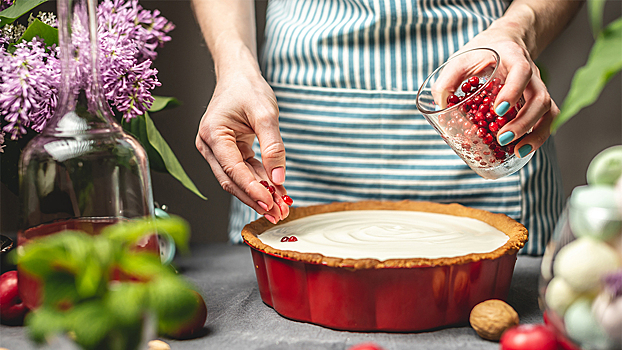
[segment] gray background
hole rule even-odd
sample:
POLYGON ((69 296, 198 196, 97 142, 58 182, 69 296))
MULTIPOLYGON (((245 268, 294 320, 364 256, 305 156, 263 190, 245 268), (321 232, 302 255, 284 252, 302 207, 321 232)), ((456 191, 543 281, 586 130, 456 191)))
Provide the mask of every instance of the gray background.
MULTIPOLYGON (((155 123, 196 185, 209 199, 204 202, 168 175, 152 173, 154 197, 157 202, 168 205, 171 213, 180 215, 189 221, 193 230, 192 242, 223 242, 227 240, 227 229, 230 195, 221 188, 207 164, 194 146, 194 142, 198 124, 213 91, 215 83, 212 61, 191 10, 189 0, 149 1, 140 1, 145 8, 158 9, 177 26, 171 34, 173 39, 161 49, 155 63, 162 86, 155 91, 156 95, 174 96, 183 101, 183 105, 174 109, 152 114, 155 123)), ((555 136, 555 141, 562 173, 565 195, 568 196, 574 187, 585 183, 585 172, 590 161, 598 152, 610 146, 622 143, 622 77, 619 73, 608 84, 598 101, 593 105, 583 110, 561 128, 555 136)), ((537 60, 548 76, 547 85, 554 100, 561 105, 568 90, 575 70, 585 64, 593 40, 588 21, 586 7, 584 6, 562 35, 556 39, 537 60)), ((15 231, 18 198, 2 188, 2 232, 15 231)), ((622 1, 611 0, 606 3, 604 24, 621 15, 622 1)), ((262 36, 266 1, 256 1, 259 42, 262 36)))

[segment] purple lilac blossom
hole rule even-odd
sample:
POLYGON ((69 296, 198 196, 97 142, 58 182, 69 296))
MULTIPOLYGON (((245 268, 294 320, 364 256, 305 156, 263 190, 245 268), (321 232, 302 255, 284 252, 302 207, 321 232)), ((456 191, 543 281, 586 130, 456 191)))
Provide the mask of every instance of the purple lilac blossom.
POLYGON ((3 129, 14 141, 27 132, 25 127, 29 127, 38 132, 40 132, 53 112, 56 106, 60 73, 60 67, 56 58, 46 50, 44 42, 35 37, 32 41, 17 43, 15 52, 11 55, 5 50, 0 51, 0 68, 2 79, 0 83, 0 110, 4 117, 6 124, 3 129))
MULTIPOLYGON (((98 19, 99 63, 102 80, 102 93, 111 105, 128 120, 143 114, 154 102, 150 91, 161 84, 157 79, 157 70, 151 67, 152 61, 157 55, 155 50, 172 39, 167 35, 175 26, 156 10, 150 11, 142 8, 136 0, 104 0, 98 7, 98 19)), ((52 115, 57 104, 60 81, 60 63, 58 57, 59 50, 55 47, 46 49, 43 42, 36 38, 29 42, 22 42, 17 45, 17 50, 11 54, 5 49, 12 43, 15 35, 10 36, 0 30, 0 115, 5 121, 3 129, 15 140, 25 133, 28 126, 39 133, 52 115)), ((87 48, 88 33, 80 28, 74 28, 72 35, 72 43, 80 52, 75 74, 71 81, 76 82, 75 89, 82 89, 90 85, 90 56, 87 48)), ((38 18, 50 25, 56 26, 56 19, 51 13, 44 16, 40 13, 38 18)), ((13 0, 0 0, 0 5, 11 4, 13 0)))
POLYGON ((0 0, 0 11, 2 11, 9 7, 14 4, 12 3, 15 1, 11 0, 0 0))

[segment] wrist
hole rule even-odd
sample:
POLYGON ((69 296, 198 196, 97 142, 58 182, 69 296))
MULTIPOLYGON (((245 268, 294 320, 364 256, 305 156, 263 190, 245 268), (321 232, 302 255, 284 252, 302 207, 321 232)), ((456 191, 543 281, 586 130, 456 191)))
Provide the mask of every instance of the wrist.
POLYGON ((536 22, 537 17, 533 9, 529 6, 525 4, 516 4, 515 2, 514 6, 510 6, 503 16, 492 23, 492 25, 488 28, 502 30, 521 46, 528 51, 532 59, 536 58, 540 52, 537 44, 536 35, 536 22))
POLYGON ((255 51, 252 47, 248 47, 243 41, 227 41, 221 45, 214 45, 213 49, 211 50, 214 63, 215 74, 217 79, 221 76, 231 75, 229 74, 244 72, 244 74, 260 74, 260 70, 255 51))

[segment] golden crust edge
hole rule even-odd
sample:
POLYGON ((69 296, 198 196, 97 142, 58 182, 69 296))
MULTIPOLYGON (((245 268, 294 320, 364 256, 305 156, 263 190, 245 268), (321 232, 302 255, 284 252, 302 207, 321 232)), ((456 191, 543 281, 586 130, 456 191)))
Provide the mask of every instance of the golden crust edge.
POLYGON ((489 253, 474 253, 458 257, 429 259, 425 258, 391 259, 382 261, 375 259, 348 259, 329 257, 315 253, 302 253, 293 251, 276 249, 264 243, 257 237, 268 229, 275 226, 266 219, 261 218, 246 225, 241 232, 244 241, 251 247, 268 254, 288 259, 315 264, 320 264, 335 267, 344 267, 356 269, 430 267, 465 264, 482 260, 492 260, 507 254, 513 254, 523 247, 528 238, 528 231, 524 226, 506 215, 468 207, 456 203, 446 204, 432 202, 407 200, 399 201, 379 201, 372 200, 356 202, 341 202, 303 207, 291 207, 289 216, 277 225, 308 216, 322 213, 353 210, 401 210, 427 212, 473 218, 489 224, 507 235, 509 239, 504 245, 489 253))

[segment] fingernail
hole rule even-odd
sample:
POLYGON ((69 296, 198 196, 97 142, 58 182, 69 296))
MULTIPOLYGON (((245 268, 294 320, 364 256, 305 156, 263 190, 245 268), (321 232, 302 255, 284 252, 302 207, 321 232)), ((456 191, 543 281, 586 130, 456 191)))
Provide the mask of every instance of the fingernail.
POLYGON ((282 167, 278 167, 272 170, 272 182, 276 184, 281 185, 284 183, 285 179, 285 175, 284 168, 282 167))
POLYGON ((257 201, 258 205, 263 209, 266 211, 269 211, 269 208, 266 203, 265 203, 261 201, 257 201))
POLYGON ((532 146, 528 144, 524 144, 526 145, 521 146, 518 151, 520 159, 521 158, 523 158, 531 152, 532 148, 532 146))
POLYGON ((502 101, 495 109, 495 113, 499 116, 503 116, 508 111, 510 106, 509 102, 505 101, 502 101))
POLYGON ((265 214, 264 217, 273 224, 276 224, 277 222, 275 218, 271 215, 269 214, 265 214))
POLYGON ((514 139, 515 135, 512 131, 507 131, 505 132, 499 136, 498 140, 500 145, 503 146, 504 146, 510 143, 514 139))

